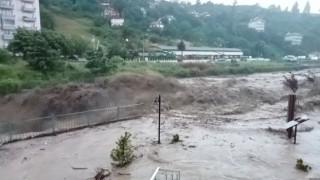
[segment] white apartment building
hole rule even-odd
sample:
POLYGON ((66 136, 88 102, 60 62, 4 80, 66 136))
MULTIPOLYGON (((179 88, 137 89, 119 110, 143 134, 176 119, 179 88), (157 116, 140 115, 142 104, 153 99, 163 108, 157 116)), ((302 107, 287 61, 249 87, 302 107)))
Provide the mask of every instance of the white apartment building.
POLYGON ((303 40, 303 35, 299 33, 289 33, 291 32, 287 33, 285 37, 285 41, 290 42, 291 42, 292 45, 301 45, 303 40))
POLYGON ((265 30, 265 21, 262 19, 258 17, 255 18, 250 20, 249 24, 248 25, 249 28, 254 29, 259 32, 264 32, 265 30))
POLYGON ((0 48, 6 47, 11 40, 13 40, 13 34, 16 28, 20 27, 25 28, 31 30, 40 30, 41 28, 40 19, 40 15, 39 0, 0 0, 0 14, 1 18, 0 29, 0 48))

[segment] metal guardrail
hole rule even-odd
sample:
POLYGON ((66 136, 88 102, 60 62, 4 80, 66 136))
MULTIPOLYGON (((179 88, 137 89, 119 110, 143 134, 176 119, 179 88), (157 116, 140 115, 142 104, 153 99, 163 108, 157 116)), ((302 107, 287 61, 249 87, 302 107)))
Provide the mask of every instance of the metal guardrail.
POLYGON ((152 180, 180 180, 180 171, 175 171, 173 170, 161 169, 159 166, 155 171, 151 178, 149 179, 152 180))
POLYGON ((81 112, 57 115, 53 115, 48 117, 44 117, 40 118, 21 121, 15 121, 3 123, 0 123, 0 144, 21 140, 27 139, 69 131, 92 126, 102 124, 115 122, 123 120, 138 118, 142 116, 143 108, 143 104, 137 104, 133 105, 123 106, 100 109, 93 110, 81 112))

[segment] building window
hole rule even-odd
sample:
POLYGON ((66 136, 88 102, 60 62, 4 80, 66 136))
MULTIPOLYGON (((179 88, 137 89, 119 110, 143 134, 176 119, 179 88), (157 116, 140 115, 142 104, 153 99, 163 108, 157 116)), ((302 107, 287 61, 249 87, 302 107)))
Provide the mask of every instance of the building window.
POLYGON ((0 14, 3 15, 13 15, 13 11, 4 10, 0 10, 0 14))
POLYGON ((9 30, 3 30, 3 31, 5 35, 9 35, 13 34, 13 31, 9 30))
POLYGON ((15 24, 14 20, 5 19, 4 18, 3 23, 9 25, 14 25, 15 24))

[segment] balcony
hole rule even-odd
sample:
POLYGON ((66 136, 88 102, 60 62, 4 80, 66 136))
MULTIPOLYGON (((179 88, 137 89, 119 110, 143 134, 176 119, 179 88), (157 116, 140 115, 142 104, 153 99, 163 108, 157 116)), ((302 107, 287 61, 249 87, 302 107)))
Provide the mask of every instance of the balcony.
POLYGON ((15 20, 15 16, 12 14, 5 14, 1 15, 2 20, 6 19, 9 20, 15 20))
POLYGON ((35 22, 36 21, 36 17, 32 17, 24 16, 23 19, 24 21, 29 22, 35 22))
POLYGON ((0 8, 4 9, 8 9, 13 10, 14 8, 14 6, 11 1, 0 1, 0 8))
POLYGON ((13 40, 14 39, 14 35, 12 34, 3 34, 2 36, 4 40, 13 40))
POLYGON ((22 9, 23 11, 28 12, 35 12, 36 8, 35 7, 27 6, 23 6, 22 9))
POLYGON ((15 30, 15 28, 16 30, 15 25, 9 24, 3 24, 2 27, 3 30, 15 30))
POLYGON ((22 2, 34 3, 36 1, 34 0, 22 0, 22 2))
POLYGON ((25 28, 27 30, 36 31, 38 29, 34 26, 26 26, 22 27, 25 28))

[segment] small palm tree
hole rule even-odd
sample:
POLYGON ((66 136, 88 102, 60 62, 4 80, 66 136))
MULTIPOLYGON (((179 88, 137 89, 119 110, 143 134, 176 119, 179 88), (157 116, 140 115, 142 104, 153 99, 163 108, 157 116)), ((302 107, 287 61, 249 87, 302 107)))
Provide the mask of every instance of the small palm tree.
POLYGON ((185 43, 181 40, 177 45, 177 48, 180 52, 181 50, 181 62, 183 59, 183 53, 186 49, 185 43))

